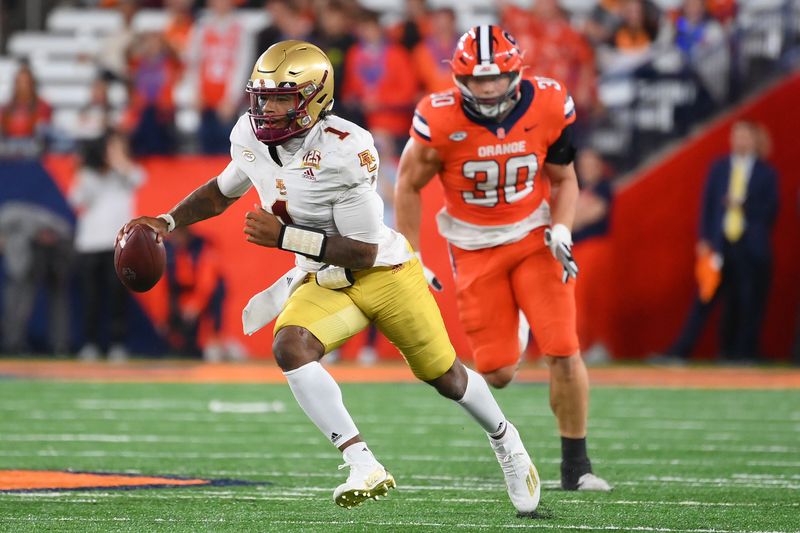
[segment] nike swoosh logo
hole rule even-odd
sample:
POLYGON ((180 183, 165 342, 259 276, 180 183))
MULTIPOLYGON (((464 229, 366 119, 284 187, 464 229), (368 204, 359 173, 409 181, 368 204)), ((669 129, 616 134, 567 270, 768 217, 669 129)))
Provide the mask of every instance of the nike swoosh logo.
POLYGON ((538 123, 534 124, 533 125, 524 127, 524 131, 527 132, 537 127, 538 125, 538 123))

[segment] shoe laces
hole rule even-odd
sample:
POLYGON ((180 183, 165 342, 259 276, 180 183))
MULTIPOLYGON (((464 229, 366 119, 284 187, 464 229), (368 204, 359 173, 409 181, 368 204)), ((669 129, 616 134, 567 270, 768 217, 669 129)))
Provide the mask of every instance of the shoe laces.
POLYGON ((528 473, 530 464, 524 452, 516 451, 518 452, 512 452, 502 457, 500 461, 501 468, 505 474, 512 474, 517 477, 525 477, 528 473))

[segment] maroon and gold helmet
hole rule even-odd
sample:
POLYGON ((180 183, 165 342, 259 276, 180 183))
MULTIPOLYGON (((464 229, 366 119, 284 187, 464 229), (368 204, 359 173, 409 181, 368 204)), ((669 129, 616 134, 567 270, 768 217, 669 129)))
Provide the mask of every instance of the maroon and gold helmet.
POLYGON ((254 132, 258 140, 268 145, 276 145, 309 130, 320 118, 323 112, 330 109, 333 104, 333 89, 334 85, 333 68, 326 54, 315 45, 297 40, 287 40, 272 45, 262 54, 256 62, 246 89, 250 99, 248 114, 254 132), (293 105, 285 115, 268 114, 264 112, 264 105, 268 98, 287 98, 293 100, 293 105))

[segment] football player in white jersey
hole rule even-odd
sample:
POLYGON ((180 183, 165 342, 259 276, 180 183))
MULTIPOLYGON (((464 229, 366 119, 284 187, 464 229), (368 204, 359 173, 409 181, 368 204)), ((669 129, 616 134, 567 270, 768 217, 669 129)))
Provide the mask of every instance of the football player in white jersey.
POLYGON ((379 159, 368 131, 328 113, 333 105, 333 70, 327 56, 316 46, 300 41, 284 41, 271 46, 257 61, 246 89, 251 105, 231 133, 231 164, 219 175, 197 189, 165 215, 133 219, 120 233, 133 223, 146 223, 164 237, 177 226, 185 226, 220 214, 253 185, 260 196, 261 207, 246 214, 245 231, 249 243, 296 253, 296 268, 288 273, 289 289, 283 278, 251 300, 242 317, 246 332, 254 332, 279 314, 274 331, 273 352, 299 405, 322 433, 342 452, 350 476, 334 490, 334 502, 348 508, 386 494, 396 482, 371 453, 344 404, 339 386, 318 361, 373 321, 403 355, 416 377, 432 385, 440 394, 459 403, 486 432, 503 470, 510 499, 519 513, 532 513, 538 505, 541 490, 538 475, 515 427, 507 421, 482 377, 457 360, 437 306, 428 288, 421 265, 403 236, 382 224, 383 204, 376 191, 379 159))

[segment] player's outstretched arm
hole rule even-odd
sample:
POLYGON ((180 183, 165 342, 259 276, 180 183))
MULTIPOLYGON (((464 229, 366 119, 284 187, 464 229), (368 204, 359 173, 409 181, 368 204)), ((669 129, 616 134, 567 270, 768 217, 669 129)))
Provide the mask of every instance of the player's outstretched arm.
POLYGON ((417 257, 422 265, 424 275, 429 285, 436 291, 440 291, 444 288, 434 272, 425 266, 420 255, 421 199, 421 189, 439 172, 442 163, 437 151, 411 138, 406 145, 401 157, 398 170, 398 177, 395 192, 395 205, 397 229, 404 235, 416 252, 417 257))
POLYGON ((221 214, 239 198, 237 197, 229 197, 221 193, 216 176, 191 193, 170 211, 170 215, 174 218, 176 227, 189 225, 221 214))
POLYGON ((441 167, 441 162, 438 153, 435 149, 416 141, 412 138, 407 143, 400 158, 397 181, 395 189, 395 206, 397 230, 404 235, 415 250, 420 251, 421 203, 421 191, 424 187, 437 173, 441 167))
POLYGON ((176 227, 189 225, 218 215, 224 211, 239 198, 225 196, 220 190, 215 177, 193 191, 170 211, 168 215, 156 217, 144 216, 133 219, 123 226, 117 234, 117 241, 127 232, 129 227, 136 224, 144 224, 149 226, 157 232, 159 240, 176 227), (173 222, 168 222, 170 216, 173 222))
POLYGON ((550 179, 552 188, 551 199, 551 207, 552 227, 547 229, 545 233, 545 243, 550 249, 555 259, 563 265, 563 275, 562 280, 565 284, 569 277, 577 278, 578 268, 572 254, 572 241, 571 230, 575 216, 579 191, 577 177, 572 163, 567 164, 545 163, 545 172, 550 179))
POLYGON ((261 246, 277 248, 302 254, 318 261, 355 270, 367 269, 374 265, 378 251, 378 245, 340 236, 327 236, 324 231, 309 227, 292 224, 283 225, 276 216, 256 205, 246 215, 244 232, 247 236, 247 241, 261 246))

